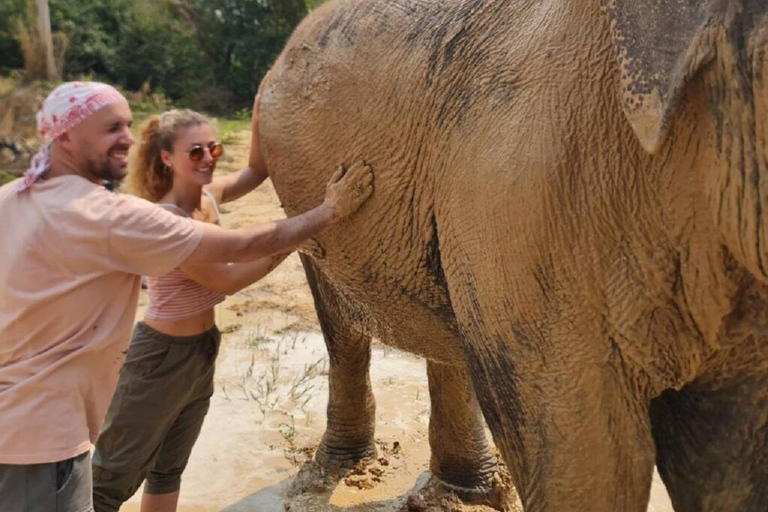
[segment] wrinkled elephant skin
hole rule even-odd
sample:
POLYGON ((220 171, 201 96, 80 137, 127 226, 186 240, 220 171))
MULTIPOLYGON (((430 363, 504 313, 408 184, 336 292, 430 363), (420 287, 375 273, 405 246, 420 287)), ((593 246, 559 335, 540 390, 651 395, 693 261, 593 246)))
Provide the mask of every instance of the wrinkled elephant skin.
POLYGON ((440 480, 468 491, 487 492, 495 462, 483 438, 478 402, 528 512, 645 512, 655 462, 678 512, 768 511, 768 225, 762 215, 768 211, 768 4, 763 0, 603 0, 340 0, 323 5, 301 24, 264 82, 259 145, 286 213, 293 216, 320 203, 328 177, 337 165, 364 159, 375 169, 375 194, 358 213, 318 236, 325 257, 305 260, 331 359, 328 427, 317 457, 323 465, 341 465, 373 454, 374 404, 368 373, 371 337, 427 357, 432 405, 430 432, 433 471, 440 480))

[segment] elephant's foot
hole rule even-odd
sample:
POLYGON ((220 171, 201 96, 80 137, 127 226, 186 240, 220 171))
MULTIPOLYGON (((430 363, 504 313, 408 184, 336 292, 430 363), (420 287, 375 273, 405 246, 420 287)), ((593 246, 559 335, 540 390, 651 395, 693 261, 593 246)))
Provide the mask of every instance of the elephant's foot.
POLYGON ((352 443, 334 443, 328 440, 330 436, 326 435, 315 453, 315 461, 323 468, 328 471, 350 469, 363 459, 376 459, 377 451, 373 438, 367 441, 352 443))
POLYGON ((504 512, 523 512, 522 505, 509 476, 505 470, 494 474, 488 485, 483 487, 461 487, 449 484, 433 476, 426 485, 408 497, 400 512, 439 512, 448 511, 453 512, 469 510, 475 511, 492 509, 504 512), (479 505, 485 507, 475 507, 479 505))
POLYGON ((306 463, 293 480, 287 493, 287 498, 293 498, 306 494, 331 493, 339 482, 351 473, 350 470, 354 470, 366 461, 375 459, 377 451, 374 443, 366 444, 361 444, 351 449, 328 449, 328 445, 323 441, 316 451, 315 459, 306 463))
POLYGON ((433 485, 436 490, 455 494, 463 503, 474 505, 485 505, 501 511, 509 511, 518 510, 515 506, 520 502, 510 476, 504 464, 498 464, 494 461, 483 468, 469 472, 445 473, 432 476, 433 485))

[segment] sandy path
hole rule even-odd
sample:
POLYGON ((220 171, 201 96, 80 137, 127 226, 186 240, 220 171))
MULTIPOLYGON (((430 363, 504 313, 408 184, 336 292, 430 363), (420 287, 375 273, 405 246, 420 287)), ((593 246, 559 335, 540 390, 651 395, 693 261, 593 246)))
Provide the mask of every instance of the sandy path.
MULTIPOLYGON (((408 493, 428 480, 429 449, 427 440, 429 404, 424 360, 378 345, 373 351, 371 379, 377 402, 377 440, 387 465, 376 464, 359 475, 350 477, 358 487, 341 482, 333 493, 286 500, 285 493, 302 462, 306 461, 323 434, 327 399, 327 357, 300 261, 294 254, 269 277, 232 297, 218 307, 219 325, 225 333, 217 368, 216 389, 208 416, 184 477, 179 512, 278 512, 363 511, 394 512, 402 508, 408 493)), ((224 226, 232 227, 284 217, 270 183, 265 184, 247 197, 222 207, 224 226)), ((249 133, 244 133, 230 146, 218 168, 225 173, 245 164, 249 133)), ((663 486, 656 475, 649 512, 672 512, 663 486)), ((138 512, 139 493, 121 509, 126 512, 138 512)), ((471 507, 475 512, 491 510, 484 507, 471 507)))

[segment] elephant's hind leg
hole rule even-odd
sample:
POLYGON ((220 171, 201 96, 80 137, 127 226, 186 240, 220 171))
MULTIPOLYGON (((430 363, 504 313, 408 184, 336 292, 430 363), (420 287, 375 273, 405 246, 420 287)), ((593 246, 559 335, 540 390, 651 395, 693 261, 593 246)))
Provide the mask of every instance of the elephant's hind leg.
POLYGON ((648 504, 654 461, 653 445, 646 408, 631 396, 629 388, 612 369, 591 366, 552 368, 528 362, 529 368, 539 368, 536 375, 521 375, 514 370, 527 363, 514 357, 515 351, 500 346, 497 350, 473 351, 472 374, 483 409, 510 471, 526 512, 588 511, 593 512, 645 512, 648 504))
MULTIPOLYGON (((646 512, 648 503, 654 464, 654 448, 646 404, 635 397, 636 385, 623 368, 620 355, 600 350, 597 357, 592 353, 605 345, 595 341, 567 336, 547 338, 534 330, 544 322, 521 323, 496 320, 510 316, 508 312, 492 309, 476 313, 480 301, 462 297, 452 291, 452 302, 466 304, 471 307, 458 313, 470 375, 482 410, 511 473, 526 512, 646 512)), ((494 296, 495 301, 487 301, 490 309, 505 301, 494 296)))
POLYGON ((429 426, 429 438, 431 450, 431 470, 434 476, 462 499, 468 502, 500 505, 501 489, 494 488, 494 476, 497 469, 497 461, 491 450, 485 434, 483 417, 467 374, 463 368, 428 361, 427 365, 431 406, 431 414, 429 426))
POLYGON ((694 384, 677 391, 669 390, 653 401, 651 407, 653 432, 657 446, 659 471, 665 483, 676 512, 765 512, 768 508, 768 376, 739 377, 732 385, 714 390, 706 389, 694 384))
POLYGON ((369 371, 371 351, 371 338, 356 331, 350 323, 339 298, 330 284, 307 256, 301 255, 330 358, 329 375, 329 401, 327 409, 327 425, 322 441, 315 454, 316 461, 325 468, 351 468, 361 459, 375 457, 376 451, 374 440, 375 420, 375 402, 371 386, 369 371))

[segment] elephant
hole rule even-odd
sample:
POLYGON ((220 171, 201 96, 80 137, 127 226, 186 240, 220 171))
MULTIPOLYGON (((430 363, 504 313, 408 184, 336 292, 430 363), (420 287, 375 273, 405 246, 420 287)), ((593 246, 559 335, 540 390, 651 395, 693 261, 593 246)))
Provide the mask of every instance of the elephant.
POLYGON ((485 420, 527 512, 645 512, 655 464, 677 512, 766 512, 768 501, 768 229, 762 213, 768 210, 768 3, 762 0, 331 0, 300 23, 262 84, 257 152, 289 217, 320 203, 329 171, 339 164, 364 159, 375 171, 375 193, 357 214, 317 236, 324 256, 303 258, 330 357, 328 424, 315 458, 323 466, 341 466, 374 454, 374 404, 368 371, 371 337, 426 357, 432 407, 429 428, 433 476, 472 498, 487 495, 496 461, 482 433, 485 420))

